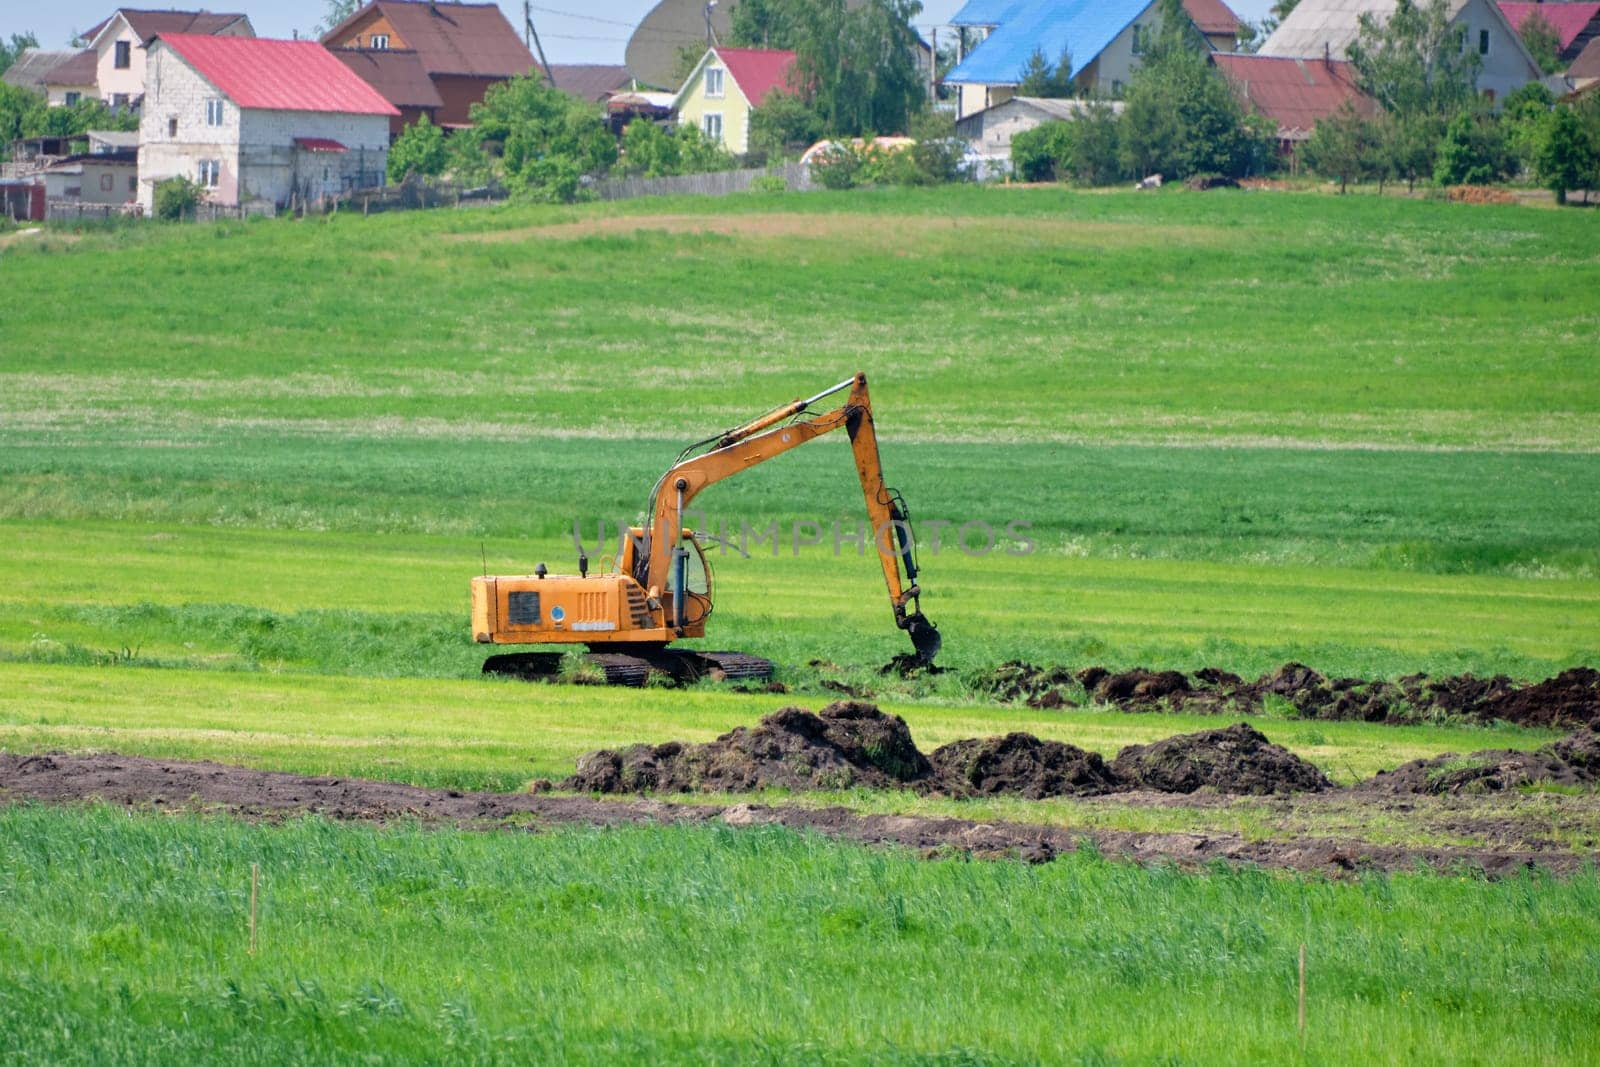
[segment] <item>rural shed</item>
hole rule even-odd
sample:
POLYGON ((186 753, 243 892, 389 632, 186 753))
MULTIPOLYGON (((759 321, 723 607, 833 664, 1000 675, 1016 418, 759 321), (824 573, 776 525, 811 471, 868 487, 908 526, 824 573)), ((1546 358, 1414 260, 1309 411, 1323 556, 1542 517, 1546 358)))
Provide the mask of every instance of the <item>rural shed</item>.
MULTIPOLYGON (((962 118, 955 123, 956 134, 982 156, 1009 158, 1012 140, 1016 135, 1050 121, 1072 120, 1088 110, 1095 102, 1082 99, 1064 99, 1025 97, 1012 97, 995 105, 962 118)), ((1120 102, 1101 102, 1099 106, 1109 106, 1113 112, 1120 113, 1124 105, 1120 102)))
POLYGON ((384 183, 390 123, 398 110, 317 41, 186 35, 158 36, 149 47, 149 90, 141 122, 139 148, 139 203, 150 213, 156 183, 180 175, 201 183, 210 202, 231 206, 253 201, 314 200, 384 183))

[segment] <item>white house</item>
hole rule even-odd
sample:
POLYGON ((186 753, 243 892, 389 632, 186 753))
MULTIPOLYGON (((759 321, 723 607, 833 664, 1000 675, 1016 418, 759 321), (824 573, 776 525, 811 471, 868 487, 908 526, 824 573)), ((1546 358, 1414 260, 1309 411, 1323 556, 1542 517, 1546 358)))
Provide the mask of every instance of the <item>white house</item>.
POLYGON ((148 45, 146 94, 139 133, 139 203, 151 212, 157 183, 179 175, 205 185, 209 200, 226 206, 262 200, 280 206, 294 198, 312 200, 383 182, 389 142, 389 119, 398 113, 390 103, 318 42, 175 34, 157 36, 148 45))
MULTIPOLYGON (((1302 0, 1265 41, 1257 54, 1268 57, 1341 60, 1347 58, 1347 49, 1357 40, 1359 16, 1370 13, 1379 24, 1386 22, 1395 10, 1397 0, 1302 0)), ((1540 70, 1494 0, 1453 0, 1451 24, 1462 30, 1462 47, 1477 52, 1482 66, 1476 82, 1479 91, 1493 100, 1500 100, 1527 82, 1540 79, 1540 70)))
POLYGON ((253 37, 254 32, 248 17, 242 14, 165 10, 118 9, 108 18, 82 35, 94 54, 95 76, 92 81, 103 101, 112 107, 137 108, 146 88, 146 47, 157 34, 193 34, 253 37))
POLYGON ((1014 96, 996 105, 960 118, 955 125, 956 135, 969 143, 978 155, 1009 160, 1012 139, 1017 135, 1049 121, 1071 121, 1093 106, 1109 106, 1113 113, 1120 113, 1124 106, 1120 101, 1098 105, 1092 101, 1081 99, 1057 99, 1014 96))

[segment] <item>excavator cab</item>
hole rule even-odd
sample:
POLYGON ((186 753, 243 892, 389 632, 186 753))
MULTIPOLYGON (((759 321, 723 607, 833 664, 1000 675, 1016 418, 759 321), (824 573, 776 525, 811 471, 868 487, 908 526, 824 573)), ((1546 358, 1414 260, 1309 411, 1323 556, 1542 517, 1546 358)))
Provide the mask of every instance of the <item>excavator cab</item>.
POLYGON ((683 629, 704 622, 711 612, 711 570, 702 547, 691 530, 684 529, 679 549, 682 565, 669 568, 666 591, 666 602, 676 607, 680 602, 677 593, 680 581, 683 590, 682 611, 673 610, 672 619, 677 627, 683 629))

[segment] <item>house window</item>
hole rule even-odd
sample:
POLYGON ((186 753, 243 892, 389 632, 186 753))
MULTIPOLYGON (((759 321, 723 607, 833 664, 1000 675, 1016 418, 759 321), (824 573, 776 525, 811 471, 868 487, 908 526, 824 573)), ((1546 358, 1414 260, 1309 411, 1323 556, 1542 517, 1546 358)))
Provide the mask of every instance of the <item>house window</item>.
POLYGON ((169 138, 176 138, 178 134, 178 120, 176 116, 168 118, 168 134, 169 138))
POLYGON ((724 81, 725 71, 720 68, 708 68, 705 73, 705 95, 710 98, 719 98, 724 96, 724 81))
POLYGON ((1113 80, 1112 85, 1112 95, 1115 97, 1121 97, 1123 90, 1123 83, 1119 80, 1113 80))
POLYGON ((129 69, 131 64, 131 43, 127 41, 116 41, 114 48, 114 68, 119 69, 129 69))
POLYGON ((137 179, 136 175, 131 175, 127 180, 128 193, 132 194, 137 192, 137 179))
POLYGON ((78 104, 81 98, 81 93, 76 91, 70 91, 65 93, 64 98, 65 104, 70 107, 78 104))
POLYGON ((1145 27, 1141 25, 1136 24, 1132 27, 1131 50, 1133 55, 1142 55, 1146 49, 1145 27))
POLYGON ((100 175, 100 189, 104 192, 109 192, 113 190, 114 186, 114 176, 108 173, 100 175))
POLYGON ((213 188, 218 186, 220 179, 220 160, 200 160, 198 165, 199 169, 199 184, 206 187, 213 188))
POLYGON ((377 50, 387 50, 389 47, 389 35, 385 34, 373 34, 370 38, 370 48, 377 50))
POLYGON ((125 93, 114 93, 112 99, 112 106, 114 110, 120 110, 127 109, 129 105, 130 99, 129 95, 125 93))
POLYGON ((1488 55, 1489 51, 1490 35, 1488 29, 1480 30, 1478 46, 1479 55, 1488 55))
POLYGON ((205 121, 207 126, 219 127, 223 125, 223 100, 214 98, 206 100, 205 107, 205 121))
POLYGON ((721 142, 723 134, 723 116, 719 113, 707 113, 702 116, 702 131, 711 140, 721 142))

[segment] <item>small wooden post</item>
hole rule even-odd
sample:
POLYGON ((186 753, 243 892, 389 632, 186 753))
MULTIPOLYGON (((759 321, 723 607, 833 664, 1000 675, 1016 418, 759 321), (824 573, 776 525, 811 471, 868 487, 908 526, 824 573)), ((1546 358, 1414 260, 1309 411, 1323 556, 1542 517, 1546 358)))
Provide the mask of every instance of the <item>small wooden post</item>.
POLYGON ((1306 1025, 1306 951, 1303 941, 1299 946, 1299 964, 1298 968, 1299 980, 1298 1009, 1298 1028, 1302 1043, 1304 1044, 1306 1025))
MULTIPOLYGON (((252 863, 249 923, 249 953, 252 957, 256 955, 257 947, 257 910, 259 875, 259 863, 252 863)), ((1302 1003, 1302 1029, 1303 1027, 1303 1001, 1302 1003)))

